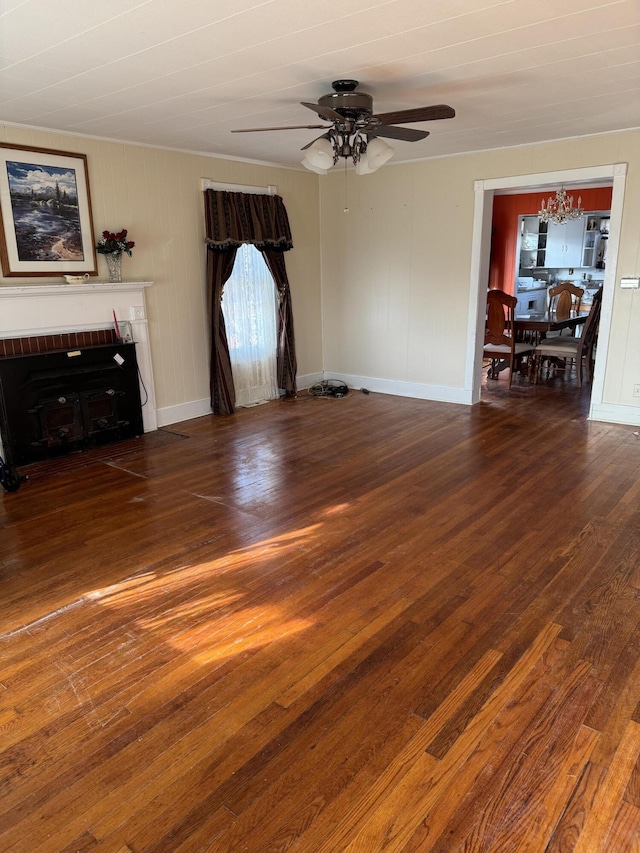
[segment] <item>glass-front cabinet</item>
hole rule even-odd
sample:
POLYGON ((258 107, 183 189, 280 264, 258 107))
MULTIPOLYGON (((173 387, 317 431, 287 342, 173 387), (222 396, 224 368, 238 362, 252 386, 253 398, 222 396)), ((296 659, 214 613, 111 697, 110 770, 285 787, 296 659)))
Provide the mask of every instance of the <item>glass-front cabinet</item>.
POLYGON ((606 261, 606 249, 609 230, 609 211, 587 213, 580 218, 560 224, 542 223, 536 215, 519 216, 518 244, 516 255, 516 277, 537 276, 547 270, 565 269, 604 269, 606 261))
POLYGON ((518 255, 520 271, 519 275, 526 275, 526 270, 532 270, 545 266, 547 231, 547 224, 540 222, 537 216, 521 216, 519 232, 520 238, 518 255))
POLYGON ((586 224, 583 247, 583 253, 582 266, 598 269, 604 269, 606 262, 606 254, 609 232, 609 223, 610 221, 609 212, 603 215, 597 214, 591 214, 586 217, 586 224))

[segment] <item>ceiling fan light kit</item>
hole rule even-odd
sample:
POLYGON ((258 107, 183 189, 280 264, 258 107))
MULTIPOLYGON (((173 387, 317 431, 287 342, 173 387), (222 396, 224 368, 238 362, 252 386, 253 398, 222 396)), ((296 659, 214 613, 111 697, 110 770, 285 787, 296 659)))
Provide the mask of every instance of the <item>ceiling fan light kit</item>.
POLYGON ((393 156, 394 150, 392 146, 380 139, 373 138, 368 144, 364 153, 356 163, 355 168, 356 173, 360 175, 369 174, 374 172, 383 165, 393 156))
POLYGON ((390 159, 395 150, 378 137, 384 137, 411 142, 422 140, 429 135, 428 131, 397 127, 398 124, 453 118, 456 112, 449 105, 436 105, 373 115, 373 100, 371 95, 357 91, 358 81, 346 79, 332 82, 333 93, 322 96, 317 104, 301 102, 303 106, 314 111, 322 120, 332 123, 328 125, 302 125, 278 128, 256 128, 235 130, 231 132, 252 132, 294 129, 322 129, 326 133, 301 149, 306 152, 301 165, 319 174, 324 174, 341 159, 352 160, 358 174, 371 174, 390 159))
POLYGON ((319 174, 326 174, 335 163, 334 154, 334 148, 331 141, 326 136, 322 136, 311 144, 306 150, 306 154, 302 163, 306 168, 319 174))

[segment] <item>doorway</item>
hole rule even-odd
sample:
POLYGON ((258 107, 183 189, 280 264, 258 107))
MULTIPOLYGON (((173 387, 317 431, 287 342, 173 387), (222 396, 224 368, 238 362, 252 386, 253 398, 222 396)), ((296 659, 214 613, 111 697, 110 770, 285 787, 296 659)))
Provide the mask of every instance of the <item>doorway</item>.
POLYGON ((613 185, 609 242, 609 262, 605 271, 600 326, 599 342, 589 408, 589 417, 594 418, 603 404, 604 380, 611 325, 611 315, 616 274, 616 267, 627 167, 626 163, 475 181, 475 197, 469 303, 468 338, 465 383, 471 403, 479 402, 481 397, 482 369, 482 351, 485 321, 485 297, 489 273, 490 244, 494 193, 501 190, 539 191, 544 194, 546 190, 563 184, 568 191, 575 186, 609 182, 613 185))

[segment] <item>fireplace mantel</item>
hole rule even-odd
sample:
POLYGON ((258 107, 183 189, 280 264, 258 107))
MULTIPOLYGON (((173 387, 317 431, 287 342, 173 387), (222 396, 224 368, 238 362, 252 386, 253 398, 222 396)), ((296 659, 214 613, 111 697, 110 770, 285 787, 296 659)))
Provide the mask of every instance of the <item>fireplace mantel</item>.
POLYGON ((88 281, 76 284, 31 284, 19 286, 0 286, 0 339, 34 337, 51 334, 112 328, 114 312, 117 319, 130 321, 142 382, 141 393, 143 401, 148 398, 143 408, 144 431, 157 430, 157 418, 145 296, 145 290, 154 282, 134 281, 114 283, 88 281))

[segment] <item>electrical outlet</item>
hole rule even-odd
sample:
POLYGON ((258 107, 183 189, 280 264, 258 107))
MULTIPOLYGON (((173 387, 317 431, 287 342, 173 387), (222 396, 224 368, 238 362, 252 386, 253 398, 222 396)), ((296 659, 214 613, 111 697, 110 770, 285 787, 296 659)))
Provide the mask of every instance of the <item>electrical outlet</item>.
POLYGON ((135 321, 146 320, 145 313, 145 309, 141 306, 131 306, 130 310, 131 316, 131 320, 135 321))
POLYGON ((636 384, 634 384, 633 389, 633 397, 640 398, 640 383, 636 384))

